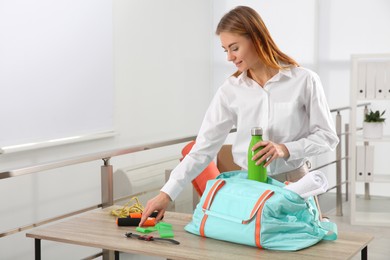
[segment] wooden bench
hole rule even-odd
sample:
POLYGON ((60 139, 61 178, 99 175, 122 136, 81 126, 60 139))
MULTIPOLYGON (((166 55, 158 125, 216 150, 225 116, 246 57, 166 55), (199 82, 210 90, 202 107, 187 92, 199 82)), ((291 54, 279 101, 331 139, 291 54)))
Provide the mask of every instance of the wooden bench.
POLYGON ((115 218, 108 213, 119 206, 114 206, 104 209, 96 209, 48 226, 34 229, 27 233, 26 236, 35 239, 35 259, 41 259, 41 240, 46 240, 98 248, 115 252, 115 259, 119 259, 119 252, 163 257, 170 259, 240 259, 297 259, 301 260, 310 259, 349 259, 360 252, 362 259, 367 259, 367 246, 374 236, 364 233, 340 232, 337 241, 323 241, 309 248, 294 252, 263 250, 253 247, 205 238, 196 236, 185 231, 184 227, 191 219, 191 215, 182 213, 166 212, 164 221, 173 225, 175 237, 174 239, 180 242, 180 245, 157 241, 145 241, 125 237, 124 233, 135 231, 135 227, 118 227, 115 222, 115 218))

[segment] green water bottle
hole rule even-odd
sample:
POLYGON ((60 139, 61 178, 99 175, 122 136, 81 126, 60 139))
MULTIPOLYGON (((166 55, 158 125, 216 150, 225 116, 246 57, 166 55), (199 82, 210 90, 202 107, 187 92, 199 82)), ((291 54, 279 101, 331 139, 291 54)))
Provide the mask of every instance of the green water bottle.
POLYGON ((252 136, 250 144, 248 150, 248 179, 263 182, 267 182, 267 170, 265 166, 264 168, 264 162, 263 162, 258 165, 256 165, 256 161, 251 159, 253 156, 263 148, 264 147, 261 147, 252 152, 252 147, 258 142, 263 140, 262 138, 263 132, 262 128, 258 127, 255 127, 251 129, 251 134, 252 136))

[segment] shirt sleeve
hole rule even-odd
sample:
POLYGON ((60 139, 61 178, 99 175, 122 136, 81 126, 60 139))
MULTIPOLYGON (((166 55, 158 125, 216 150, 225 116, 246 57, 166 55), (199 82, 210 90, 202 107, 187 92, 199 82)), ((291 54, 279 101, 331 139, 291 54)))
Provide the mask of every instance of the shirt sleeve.
POLYGON ((175 200, 188 183, 198 176, 208 165, 212 161, 222 145, 234 124, 234 117, 229 108, 225 97, 220 89, 219 89, 213 99, 206 113, 194 145, 190 152, 178 165, 171 173, 170 178, 161 190, 170 196, 171 200, 175 200))
POLYGON ((287 142, 285 144, 290 154, 290 156, 287 161, 289 161, 317 155, 334 150, 339 142, 339 139, 336 133, 333 120, 326 99, 321 82, 317 74, 313 73, 311 77, 308 79, 306 99, 306 110, 309 114, 309 134, 296 141, 287 142))

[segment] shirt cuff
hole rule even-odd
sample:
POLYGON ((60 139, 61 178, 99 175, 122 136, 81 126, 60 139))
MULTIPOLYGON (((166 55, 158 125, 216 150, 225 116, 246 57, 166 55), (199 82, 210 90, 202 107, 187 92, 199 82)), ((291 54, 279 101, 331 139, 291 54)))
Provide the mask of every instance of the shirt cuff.
POLYGON ((301 146, 298 142, 287 142, 289 143, 284 143, 284 144, 288 150, 290 155, 289 158, 286 159, 286 162, 292 161, 294 160, 301 159, 304 157, 303 154, 303 150, 301 146))
POLYGON ((159 190, 167 194, 171 199, 173 201, 176 199, 183 189, 179 183, 175 180, 171 178, 170 178, 162 188, 163 189, 159 190))

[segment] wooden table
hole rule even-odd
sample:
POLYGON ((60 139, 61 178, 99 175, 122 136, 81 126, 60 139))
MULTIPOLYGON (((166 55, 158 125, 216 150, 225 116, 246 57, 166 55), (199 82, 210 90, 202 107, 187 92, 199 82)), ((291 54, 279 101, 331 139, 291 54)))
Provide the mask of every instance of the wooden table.
POLYGON ((34 229, 25 235, 35 239, 35 258, 40 260, 41 254, 40 244, 42 240, 48 240, 115 251, 115 257, 119 259, 119 252, 125 252, 135 254, 165 257, 171 259, 249 259, 297 259, 301 260, 310 259, 349 259, 360 252, 363 259, 367 259, 367 247, 373 236, 363 233, 340 232, 337 241, 323 241, 309 248, 294 252, 289 252, 262 250, 252 247, 196 236, 185 231, 184 227, 191 219, 191 215, 171 212, 166 212, 164 221, 173 225, 175 237, 174 239, 179 241, 180 245, 156 241, 144 241, 133 238, 125 238, 124 233, 135 231, 135 227, 118 227, 115 222, 115 218, 108 213, 113 209, 118 207, 113 206, 105 209, 96 209, 48 226, 34 229))

